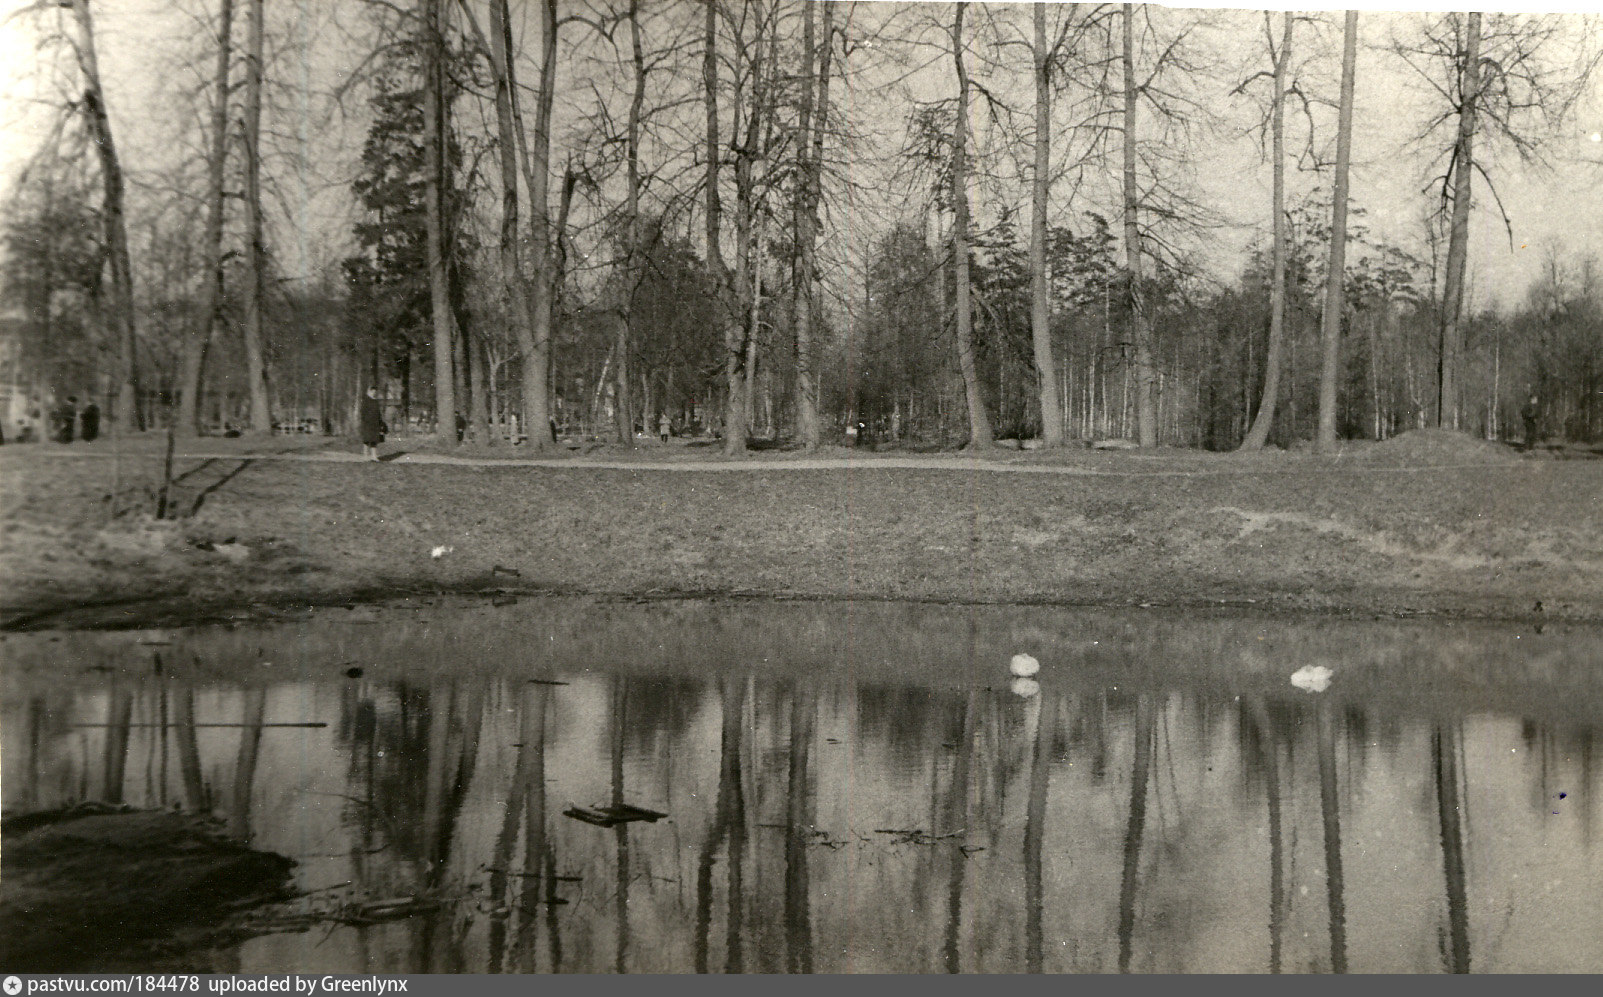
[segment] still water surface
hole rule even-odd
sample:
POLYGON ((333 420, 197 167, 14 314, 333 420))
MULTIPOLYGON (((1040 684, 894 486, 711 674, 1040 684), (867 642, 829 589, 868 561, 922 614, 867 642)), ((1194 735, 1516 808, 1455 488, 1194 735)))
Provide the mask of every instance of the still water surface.
POLYGON ((4 810, 9 814, 91 798, 213 811, 253 846, 294 857, 301 898, 274 932, 196 959, 221 972, 444 972, 1603 971, 1603 854, 1596 828, 1596 633, 1539 634, 1510 625, 1401 625, 992 608, 751 604, 615 605, 582 600, 534 600, 511 606, 448 602, 315 614, 283 624, 151 633, 12 635, 2 647, 19 666, 2 701, 4 810), (47 681, 51 654, 104 661, 106 679, 74 689, 47 681), (667 817, 599 827, 565 812, 623 802, 667 817), (1021 649, 1042 659, 1038 689, 1014 688, 1006 664, 1021 649), (1315 661, 1336 672, 1324 694, 1293 689, 1288 675, 1315 661))

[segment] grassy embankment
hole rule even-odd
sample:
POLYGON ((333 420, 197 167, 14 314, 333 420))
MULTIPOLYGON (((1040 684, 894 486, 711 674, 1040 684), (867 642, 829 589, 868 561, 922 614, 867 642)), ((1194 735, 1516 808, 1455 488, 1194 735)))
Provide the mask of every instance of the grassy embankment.
POLYGON ((199 440, 188 452, 235 456, 177 458, 176 519, 151 519, 162 467, 160 438, 0 447, 0 627, 129 625, 182 621, 258 606, 358 600, 407 591, 502 589, 652 596, 724 593, 799 598, 891 598, 964 602, 1191 605, 1235 603, 1278 609, 1516 617, 1534 614, 1603 621, 1603 462, 1543 460, 1451 434, 1426 432, 1323 456, 1300 453, 1220 455, 1184 451, 1023 453, 998 449, 977 463, 970 456, 931 455, 928 467, 884 467, 882 455, 851 454, 852 466, 792 470, 795 454, 750 454, 740 470, 662 470, 658 465, 717 458, 713 448, 652 447, 628 470, 592 466, 617 451, 572 457, 559 468, 282 459, 274 451, 353 451, 350 445, 313 439, 199 440))

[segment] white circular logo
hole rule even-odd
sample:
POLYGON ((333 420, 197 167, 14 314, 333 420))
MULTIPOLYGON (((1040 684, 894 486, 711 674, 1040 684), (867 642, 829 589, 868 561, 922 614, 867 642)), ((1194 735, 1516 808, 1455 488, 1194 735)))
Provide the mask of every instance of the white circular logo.
POLYGON ((14 976, 7 976, 3 982, 3 986, 5 994, 10 995, 17 995, 22 989, 22 982, 18 977, 14 976))

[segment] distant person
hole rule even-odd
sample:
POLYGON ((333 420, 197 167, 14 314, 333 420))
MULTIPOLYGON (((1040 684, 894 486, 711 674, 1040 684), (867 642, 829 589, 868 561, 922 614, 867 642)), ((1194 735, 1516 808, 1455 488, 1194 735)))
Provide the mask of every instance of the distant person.
POLYGON ((77 414, 75 396, 68 396, 64 403, 54 411, 52 417, 54 432, 54 438, 58 443, 69 444, 74 440, 74 431, 77 414))
POLYGON ((1524 425, 1524 443, 1523 450, 1527 452, 1531 450, 1535 443, 1537 438, 1538 421, 1540 412, 1538 398, 1535 394, 1532 394, 1521 411, 1521 415, 1524 425))
POLYGON ((858 445, 859 433, 857 422, 853 421, 848 423, 845 430, 846 446, 850 448, 854 448, 858 445))
POLYGON ((90 401, 84 408, 80 414, 80 438, 87 443, 94 440, 98 437, 100 413, 96 403, 90 401))
POLYGON ((661 443, 667 444, 669 440, 671 427, 669 418, 666 412, 660 414, 658 422, 658 433, 661 443))
POLYGON ((374 461, 379 460, 377 448, 384 440, 384 435, 387 429, 382 417, 382 408, 379 401, 376 387, 370 386, 361 400, 359 414, 359 432, 362 445, 364 458, 374 461))

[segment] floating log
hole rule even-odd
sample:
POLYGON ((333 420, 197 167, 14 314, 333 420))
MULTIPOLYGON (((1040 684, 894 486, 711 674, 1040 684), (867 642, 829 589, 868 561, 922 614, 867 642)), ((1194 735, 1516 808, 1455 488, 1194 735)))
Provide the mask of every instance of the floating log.
POLYGON ((563 812, 565 816, 600 827, 612 827, 618 824, 636 821, 654 822, 667 816, 667 814, 627 804, 617 804, 604 806, 588 807, 571 806, 563 812))

